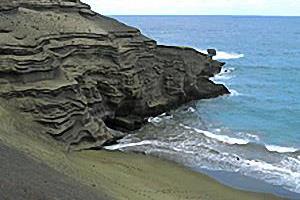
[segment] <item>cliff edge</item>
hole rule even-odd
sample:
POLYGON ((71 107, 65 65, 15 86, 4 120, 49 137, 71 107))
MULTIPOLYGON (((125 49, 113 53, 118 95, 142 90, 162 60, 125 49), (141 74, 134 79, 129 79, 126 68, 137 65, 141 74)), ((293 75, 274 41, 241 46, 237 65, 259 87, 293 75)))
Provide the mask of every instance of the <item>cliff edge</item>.
POLYGON ((0 4, 0 98, 11 106, 22 112, 30 114, 34 120, 43 125, 44 129, 40 133, 50 135, 55 139, 73 149, 81 149, 100 148, 106 143, 121 137, 128 131, 140 128, 148 117, 160 114, 190 101, 206 98, 211 98, 230 93, 225 86, 213 83, 209 78, 220 72, 223 63, 213 60, 208 56, 193 49, 158 45, 154 40, 146 37, 138 30, 112 19, 93 12, 89 6, 77 0, 2 0, 0 4))

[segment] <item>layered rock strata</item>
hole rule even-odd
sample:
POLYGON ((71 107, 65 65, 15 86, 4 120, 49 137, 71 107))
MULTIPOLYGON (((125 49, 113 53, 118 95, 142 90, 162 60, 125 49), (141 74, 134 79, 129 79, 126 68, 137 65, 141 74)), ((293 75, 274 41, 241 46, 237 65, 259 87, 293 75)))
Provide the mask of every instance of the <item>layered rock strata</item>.
POLYGON ((82 149, 97 148, 124 135, 128 131, 140 128, 148 117, 160 114, 190 101, 206 98, 210 98, 229 93, 223 85, 213 83, 209 78, 220 72, 223 63, 211 59, 206 55, 193 49, 158 45, 155 41, 142 35, 140 31, 112 19, 93 12, 88 5, 84 4, 77 0, 31 0, 5 1, 1 0, 0 7, 0 96, 22 112, 30 113, 34 119, 45 127, 41 134, 48 134, 57 140, 74 149, 82 149))

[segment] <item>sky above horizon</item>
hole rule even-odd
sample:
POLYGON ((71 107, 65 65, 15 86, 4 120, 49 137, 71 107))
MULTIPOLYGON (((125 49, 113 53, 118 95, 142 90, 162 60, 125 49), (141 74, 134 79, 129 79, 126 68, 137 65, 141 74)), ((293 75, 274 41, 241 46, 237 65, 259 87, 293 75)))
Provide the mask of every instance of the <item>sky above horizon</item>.
POLYGON ((280 16, 300 16, 300 0, 213 0, 150 0, 81 0, 81 1, 90 5, 94 11, 106 15, 257 15, 280 16))

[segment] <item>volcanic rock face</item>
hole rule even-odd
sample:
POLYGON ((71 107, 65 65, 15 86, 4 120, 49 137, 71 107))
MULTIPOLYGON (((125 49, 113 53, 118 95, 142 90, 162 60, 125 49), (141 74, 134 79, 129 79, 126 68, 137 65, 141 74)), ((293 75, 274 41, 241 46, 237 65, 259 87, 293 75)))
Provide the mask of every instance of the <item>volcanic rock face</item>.
POLYGON ((219 72, 223 63, 209 59, 207 55, 200 53, 193 49, 157 45, 155 41, 144 36, 137 29, 130 27, 110 18, 102 16, 91 11, 89 6, 77 0, 29 0, 5 1, 1 0, 0 7, 0 96, 22 112, 30 113, 34 120, 44 125, 46 131, 42 131, 74 149, 83 149, 100 147, 105 143, 120 137, 124 133, 114 130, 134 130, 141 127, 147 117, 159 114, 192 100, 215 97, 228 93, 227 89, 222 85, 213 84, 208 78, 219 72))

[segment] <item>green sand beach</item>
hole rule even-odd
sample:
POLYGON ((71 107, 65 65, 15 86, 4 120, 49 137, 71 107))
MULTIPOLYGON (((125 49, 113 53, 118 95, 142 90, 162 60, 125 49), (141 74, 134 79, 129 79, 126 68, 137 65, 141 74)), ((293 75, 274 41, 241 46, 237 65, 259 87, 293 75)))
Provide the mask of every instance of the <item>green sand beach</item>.
MULTIPOLYGON (((13 199, 11 195, 15 194, 16 199, 22 199, 18 194, 18 190, 14 193, 6 192, 21 180, 39 180, 46 184, 42 186, 38 181, 28 181, 27 184, 22 185, 22 192, 30 195, 31 199, 53 199, 54 192, 57 199, 82 199, 82 195, 89 199, 102 199, 159 200, 191 199, 200 200, 236 200, 280 199, 271 195, 239 191, 220 184, 207 176, 191 171, 176 164, 158 159, 138 154, 101 151, 95 151, 69 152, 61 146, 44 136, 38 133, 44 129, 41 126, 32 122, 30 116, 15 115, 13 110, 7 110, 0 106, 0 133, 1 161, 7 164, 1 166, 0 174, 2 185, 0 189, 5 199, 13 199), (18 159, 23 159, 24 165, 20 167, 19 171, 24 167, 26 171, 14 172, 14 179, 9 179, 10 168, 15 168, 18 163, 18 159), (38 178, 30 178, 38 175, 38 178), (42 193, 38 190, 43 189, 42 193), (2 175, 6 172, 6 176, 2 175), (59 190, 55 189, 59 186, 59 190)), ((26 195, 22 196, 26 199, 26 195)))

